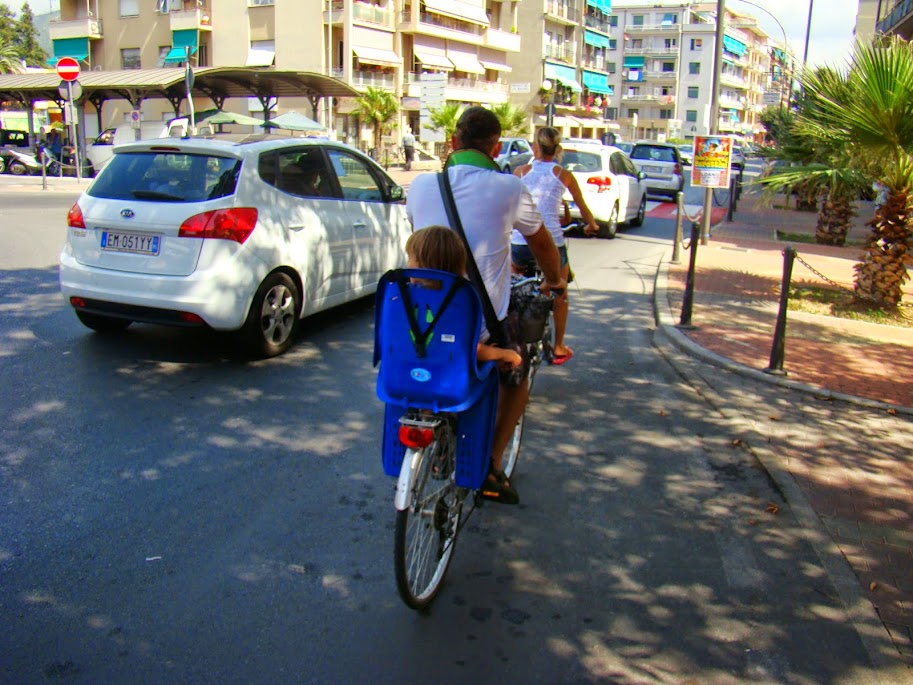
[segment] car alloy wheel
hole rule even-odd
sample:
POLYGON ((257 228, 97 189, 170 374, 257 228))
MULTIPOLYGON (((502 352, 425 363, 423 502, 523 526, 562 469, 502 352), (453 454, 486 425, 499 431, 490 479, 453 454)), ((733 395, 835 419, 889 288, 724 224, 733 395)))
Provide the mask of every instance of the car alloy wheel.
POLYGON ((611 239, 615 237, 617 233, 618 223, 619 208, 617 203, 615 202, 608 220, 603 222, 600 222, 598 236, 600 238, 611 239))
POLYGON ((241 334, 246 337, 250 352, 259 357, 270 357, 284 353, 292 343, 297 332, 301 302, 298 288, 287 274, 280 272, 274 272, 265 279, 259 288, 253 300, 249 314, 241 334))
POLYGON ((644 195, 641 200, 636 217, 630 222, 633 227, 638 227, 642 226, 645 218, 646 208, 646 196, 644 195))

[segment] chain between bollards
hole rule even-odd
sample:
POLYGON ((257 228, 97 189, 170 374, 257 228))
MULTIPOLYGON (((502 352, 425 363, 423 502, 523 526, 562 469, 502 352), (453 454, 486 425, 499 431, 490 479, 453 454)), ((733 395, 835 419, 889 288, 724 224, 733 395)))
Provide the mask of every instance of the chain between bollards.
POLYGON ((692 222, 690 248, 690 257, 689 268, 687 273, 685 291, 683 299, 680 322, 678 326, 681 328, 694 328, 691 323, 693 304, 695 272, 696 268, 696 258, 701 229, 700 223, 696 222, 692 222))
POLYGON ((682 231, 682 227, 684 214, 683 197, 683 192, 676 193, 676 201, 677 209, 673 252, 670 264, 679 264, 681 261, 680 251, 681 253, 682 231))
POLYGON ((779 308, 770 358, 769 367, 763 370, 767 373, 778 375, 788 375, 784 369, 785 349, 785 341, 789 292, 793 264, 797 254, 795 249, 790 245, 783 251, 784 259, 779 308))

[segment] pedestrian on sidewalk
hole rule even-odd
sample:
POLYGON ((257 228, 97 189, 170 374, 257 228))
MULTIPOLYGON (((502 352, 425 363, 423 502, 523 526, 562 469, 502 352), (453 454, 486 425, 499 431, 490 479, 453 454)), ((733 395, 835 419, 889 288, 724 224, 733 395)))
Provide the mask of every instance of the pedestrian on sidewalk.
POLYGON ((402 141, 405 159, 405 170, 410 172, 413 159, 414 159, 415 138, 411 128, 407 126, 402 141))

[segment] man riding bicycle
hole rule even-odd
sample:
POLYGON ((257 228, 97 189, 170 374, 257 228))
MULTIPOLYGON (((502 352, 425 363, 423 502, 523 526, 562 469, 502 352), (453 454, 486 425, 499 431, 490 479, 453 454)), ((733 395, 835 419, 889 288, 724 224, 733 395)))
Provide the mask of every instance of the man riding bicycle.
MULTIPOLYGON (((544 225, 532 197, 519 178, 502 172, 493 159, 500 145, 501 128, 497 117, 489 110, 477 106, 466 109, 458 121, 452 141, 453 151, 445 166, 462 225, 487 293, 498 319, 502 324, 507 316, 510 295, 511 259, 511 231, 515 228, 524 236, 544 275, 543 291, 566 288, 566 281, 561 277, 560 258, 552 236, 544 225)), ((508 380, 508 375, 502 375, 492 452, 492 472, 481 489, 484 498, 515 505, 520 498, 502 471, 502 456, 513 430, 524 410, 528 395, 527 378, 508 380)), ((433 225, 451 226, 435 174, 421 174, 411 184, 407 205, 408 216, 415 229, 433 225)), ((520 347, 501 325, 502 331, 489 331, 492 344, 504 347, 520 347)))

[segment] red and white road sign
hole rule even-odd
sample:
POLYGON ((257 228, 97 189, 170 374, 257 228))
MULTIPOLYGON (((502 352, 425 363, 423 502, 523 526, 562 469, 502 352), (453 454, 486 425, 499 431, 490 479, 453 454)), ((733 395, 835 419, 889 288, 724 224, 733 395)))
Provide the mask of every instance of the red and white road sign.
POLYGON ((63 57, 58 60, 56 67, 57 74, 65 81, 71 82, 76 80, 79 76, 80 72, 80 66, 77 60, 71 57, 63 57))

